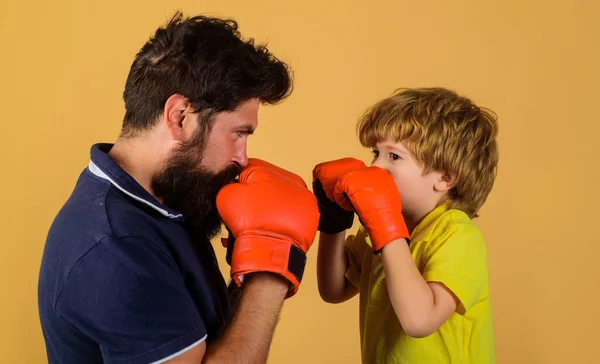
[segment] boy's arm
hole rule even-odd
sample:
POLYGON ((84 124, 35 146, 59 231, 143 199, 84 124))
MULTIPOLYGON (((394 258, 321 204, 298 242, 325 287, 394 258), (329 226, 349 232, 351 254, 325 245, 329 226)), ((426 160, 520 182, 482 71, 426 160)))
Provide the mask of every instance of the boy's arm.
POLYGON ((345 231, 337 233, 329 234, 321 232, 319 240, 317 267, 318 287, 321 298, 328 303, 341 303, 353 297, 358 293, 358 289, 351 284, 345 276, 348 266, 348 260, 345 249, 345 231))
POLYGON ((330 303, 341 303, 353 297, 358 291, 348 280, 345 275, 348 268, 348 259, 345 246, 345 231, 353 226, 354 212, 350 210, 345 210, 333 201, 333 194, 336 183, 342 176, 351 171, 366 168, 363 162, 353 158, 344 158, 337 160, 324 162, 315 166, 313 170, 313 191, 318 201, 320 216, 318 230, 320 234, 318 253, 317 270, 319 292, 323 300, 330 303))
POLYGON ((335 200, 339 203, 349 198, 351 203, 367 230, 375 253, 382 253, 382 257, 389 296, 396 314, 405 332, 410 336, 421 337, 429 335, 440 327, 450 316, 457 307, 457 301, 443 285, 438 283, 428 284, 421 275, 414 263, 406 240, 409 235, 402 213, 402 205, 399 193, 392 178, 387 171, 377 167, 369 167, 364 170, 356 171, 346 175, 337 182, 335 190, 335 200))
POLYGON ((406 239, 398 239, 386 245, 382 251, 382 261, 386 277, 388 293, 395 312, 405 332, 411 337, 424 337, 431 334, 441 327, 444 322, 449 319, 459 304, 459 300, 443 283, 435 282, 426 282, 414 263, 406 239))

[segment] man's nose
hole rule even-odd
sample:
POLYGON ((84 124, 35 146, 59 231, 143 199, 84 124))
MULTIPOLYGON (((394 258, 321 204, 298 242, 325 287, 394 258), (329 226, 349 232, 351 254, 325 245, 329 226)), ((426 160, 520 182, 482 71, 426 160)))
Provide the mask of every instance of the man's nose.
POLYGON ((246 167, 248 163, 248 160, 246 148, 244 148, 240 150, 234 155, 233 161, 237 164, 242 168, 246 167))

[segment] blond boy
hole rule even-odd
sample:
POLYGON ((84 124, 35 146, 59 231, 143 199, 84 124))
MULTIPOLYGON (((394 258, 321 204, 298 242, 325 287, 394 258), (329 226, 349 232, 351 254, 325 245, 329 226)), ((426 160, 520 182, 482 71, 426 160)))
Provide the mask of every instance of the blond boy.
POLYGON ((341 303, 360 293, 360 337, 363 363, 479 363, 495 363, 487 264, 487 252, 482 235, 472 221, 485 201, 494 183, 498 161, 496 116, 492 112, 449 90, 440 88, 401 89, 390 97, 380 101, 366 112, 358 124, 358 133, 362 145, 373 149, 374 159, 370 168, 352 157, 318 164, 313 171, 313 189, 319 201, 321 216, 319 224, 318 280, 321 297, 328 303, 341 303), (346 237, 345 231, 352 226, 354 211, 362 223, 356 234, 346 237))

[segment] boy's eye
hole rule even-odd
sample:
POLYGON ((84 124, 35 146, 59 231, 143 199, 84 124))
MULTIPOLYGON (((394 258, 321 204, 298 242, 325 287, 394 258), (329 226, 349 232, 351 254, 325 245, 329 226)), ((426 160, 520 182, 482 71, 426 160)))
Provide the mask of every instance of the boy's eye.
POLYGON ((400 156, 394 153, 390 153, 390 159, 395 160, 401 159, 400 158, 400 156))
POLYGON ((376 158, 379 156, 379 151, 377 150, 372 150, 372 153, 375 159, 376 158))

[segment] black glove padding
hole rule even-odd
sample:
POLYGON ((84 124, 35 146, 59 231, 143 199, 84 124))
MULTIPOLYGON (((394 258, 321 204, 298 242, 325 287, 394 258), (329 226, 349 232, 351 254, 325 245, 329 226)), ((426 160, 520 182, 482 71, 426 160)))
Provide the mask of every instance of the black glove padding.
POLYGON ((235 239, 233 235, 230 230, 226 227, 228 235, 228 237, 226 238, 221 238, 222 245, 227 248, 226 255, 226 260, 227 264, 231 266, 231 259, 235 242, 235 239))
POLYGON ((327 198, 322 185, 318 179, 313 182, 313 192, 317 199, 320 215, 318 230, 321 232, 332 234, 341 232, 352 227, 354 218, 354 212, 345 210, 333 201, 327 198))

